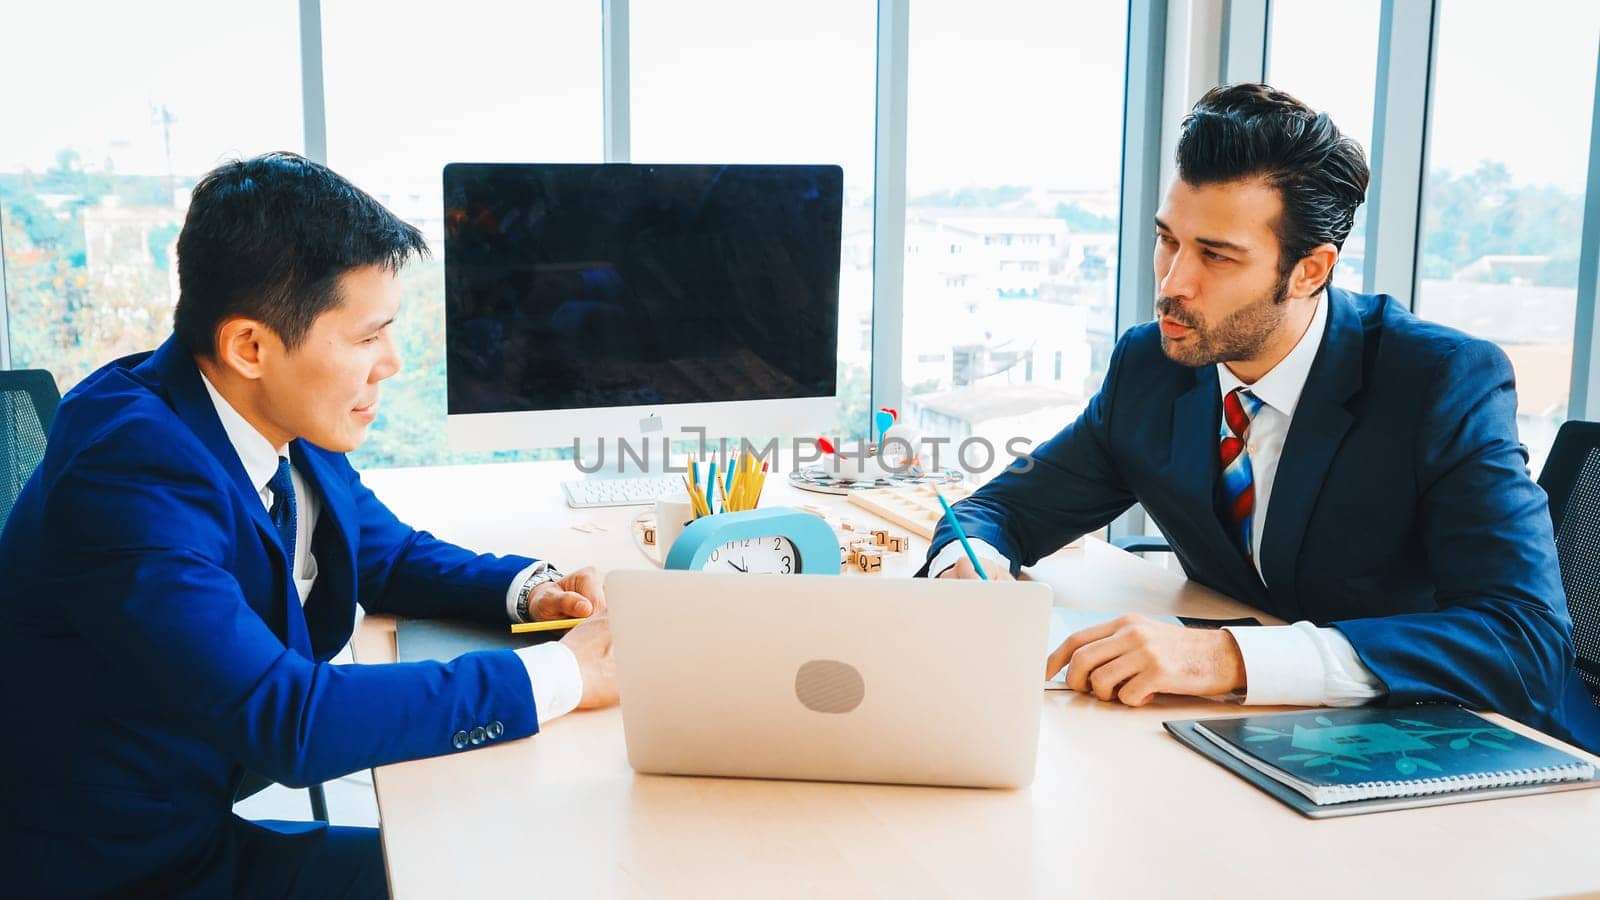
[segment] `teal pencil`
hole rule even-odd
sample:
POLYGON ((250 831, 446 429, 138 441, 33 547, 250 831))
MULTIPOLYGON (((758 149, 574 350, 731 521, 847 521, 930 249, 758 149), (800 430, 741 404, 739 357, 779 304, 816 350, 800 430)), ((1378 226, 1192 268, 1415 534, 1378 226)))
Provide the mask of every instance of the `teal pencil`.
POLYGON ((949 504, 942 495, 935 487, 935 494, 943 508, 947 521, 956 535, 981 580, 988 580, 988 576, 979 561, 969 541, 968 537, 949 504))
MULTIPOLYGON (((710 508, 712 500, 715 495, 715 487, 717 483, 717 466, 714 460, 709 463, 709 469, 706 484, 706 499, 708 510, 710 508)), ((726 511, 725 506, 724 502, 724 511, 726 511)))
MULTIPOLYGON (((690 483, 693 488, 690 493, 691 505, 698 506, 695 496, 699 486, 699 469, 696 460, 689 460, 688 464, 689 468, 689 475, 690 483)), ((706 501, 708 512, 709 515, 709 506, 710 498, 708 497, 706 501)), ((697 508, 695 514, 695 518, 698 518, 700 514, 697 508)))

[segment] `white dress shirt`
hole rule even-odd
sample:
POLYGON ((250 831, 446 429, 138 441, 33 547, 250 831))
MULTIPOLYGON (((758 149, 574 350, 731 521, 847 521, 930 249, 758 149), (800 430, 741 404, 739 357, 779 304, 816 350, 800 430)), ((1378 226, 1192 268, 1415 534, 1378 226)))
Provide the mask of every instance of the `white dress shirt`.
MULTIPOLYGON (((582 675, 571 650, 557 640, 515 650, 527 671, 539 721, 543 723, 575 709, 582 695, 582 675)), ((277 471, 280 458, 289 458, 289 447, 274 448, 216 389, 202 372, 201 378, 210 396, 224 430, 237 454, 251 484, 256 487, 264 507, 270 511, 272 499, 269 483, 277 471)), ((319 569, 310 543, 322 506, 322 497, 309 488, 301 473, 291 464, 290 475, 296 498, 295 585, 300 603, 304 607, 314 585, 319 569)), ((508 592, 508 608, 514 621, 514 598, 524 579, 543 567, 537 563, 517 574, 508 592)))
MULTIPOLYGON (((1255 705, 1357 706, 1383 695, 1382 683, 1360 660, 1351 643, 1336 629, 1302 621, 1283 626, 1227 627, 1239 646, 1245 666, 1248 686, 1244 703, 1255 705)), ((1328 303, 1324 294, 1304 335, 1285 358, 1248 388, 1262 403, 1245 436, 1253 477, 1256 513, 1252 518, 1252 558, 1260 576, 1260 549, 1275 476, 1288 430, 1326 329, 1328 303)), ((958 541, 949 543, 928 567, 931 574, 941 573, 965 554, 958 541)), ((1245 384, 1224 364, 1216 364, 1221 395, 1245 384)), ((1004 562, 1004 556, 986 541, 970 541, 979 558, 1004 562)))

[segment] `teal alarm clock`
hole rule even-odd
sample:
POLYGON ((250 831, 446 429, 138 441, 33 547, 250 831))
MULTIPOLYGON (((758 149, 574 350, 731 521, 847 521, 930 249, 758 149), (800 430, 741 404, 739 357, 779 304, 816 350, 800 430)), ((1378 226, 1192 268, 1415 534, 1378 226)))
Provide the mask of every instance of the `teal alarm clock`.
POLYGON ((837 575, 840 571, 839 541, 831 528, 819 517, 790 508, 772 507, 704 516, 688 524, 669 550, 664 566, 668 569, 753 574, 784 574, 837 575))

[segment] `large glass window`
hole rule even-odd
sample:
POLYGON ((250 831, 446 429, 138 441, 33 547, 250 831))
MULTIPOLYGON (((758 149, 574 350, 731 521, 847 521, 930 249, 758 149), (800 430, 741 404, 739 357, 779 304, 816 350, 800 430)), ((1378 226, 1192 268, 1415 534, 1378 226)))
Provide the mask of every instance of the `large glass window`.
POLYGON ((1115 285, 1127 4, 1033 2, 978 6, 956 0, 921 0, 912 7, 909 34, 908 140, 904 323, 882 323, 879 327, 903 327, 904 414, 928 436, 987 438, 1000 453, 1015 435, 1039 442, 1069 423, 1100 384, 1115 336, 1115 285))
MULTIPOLYGON (((1267 81, 1275 87, 1288 92, 1318 111, 1326 112, 1343 133, 1357 141, 1370 156, 1374 115, 1380 0, 1349 0, 1339 7, 1338 15, 1329 15, 1329 6, 1319 0, 1271 0, 1269 7, 1269 30, 1267 81), (1337 47, 1337 61, 1330 53, 1337 47)), ((1362 290, 1365 254, 1366 205, 1358 209, 1355 222, 1335 268, 1333 284, 1355 291, 1362 290)))
POLYGON ((632 158, 638 162, 697 163, 817 163, 842 165, 845 189, 841 259, 837 434, 864 435, 870 391, 873 233, 872 218, 876 5, 852 0, 819 0, 801 5, 752 3, 741 0, 634 0, 630 3, 632 158))
POLYGON ((50 369, 64 392, 110 358, 155 347, 170 335, 178 287, 174 248, 193 184, 224 158, 302 147, 298 22, 295 4, 220 5, 199 0, 170 0, 157 16, 143 5, 65 0, 9 5, 4 13, 5 49, 0 55, 0 84, 6 85, 5 136, 0 142, 0 220, 13 366, 50 369))
POLYGON ((1424 210, 1420 287, 1416 307, 1419 315, 1497 342, 1510 358, 1516 374, 1519 430, 1538 472, 1559 424, 1566 419, 1571 374, 1577 275, 1600 25, 1600 5, 1580 0, 1521 5, 1511 17, 1503 4, 1486 0, 1446 0, 1440 5, 1424 210))
POLYGON ((460 0, 446 8, 433 3, 345 0, 322 4, 329 165, 422 230, 434 255, 403 272, 403 307, 395 326, 404 368, 384 385, 383 409, 366 442, 352 457, 358 466, 431 464, 467 458, 449 454, 445 433, 443 228, 442 169, 447 162, 599 162, 602 155, 601 26, 598 4, 582 0, 547 0, 536 5, 503 0, 460 0))

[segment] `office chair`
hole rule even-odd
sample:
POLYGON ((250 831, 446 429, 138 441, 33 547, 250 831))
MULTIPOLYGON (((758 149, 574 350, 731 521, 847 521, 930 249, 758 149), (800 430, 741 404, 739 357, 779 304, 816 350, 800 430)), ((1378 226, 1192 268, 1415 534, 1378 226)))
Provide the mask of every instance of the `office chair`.
MULTIPOLYGON (((251 771, 246 770, 233 802, 237 803, 265 789, 273 783, 270 779, 251 771)), ((313 818, 317 821, 326 823, 330 821, 323 784, 314 784, 307 787, 313 818)))
POLYGON ((1159 535, 1135 535, 1115 538, 1111 539, 1110 544, 1131 553, 1170 552, 1171 548, 1166 537, 1159 535))
POLYGON ((43 457, 47 438, 60 397, 53 375, 43 370, 0 370, 0 526, 6 521, 20 491, 43 457))
POLYGON ((1561 426, 1538 482, 1549 497, 1550 512, 1555 530, 1560 569, 1572 620, 1578 672, 1596 703, 1600 707, 1600 423, 1569 421, 1561 426))

